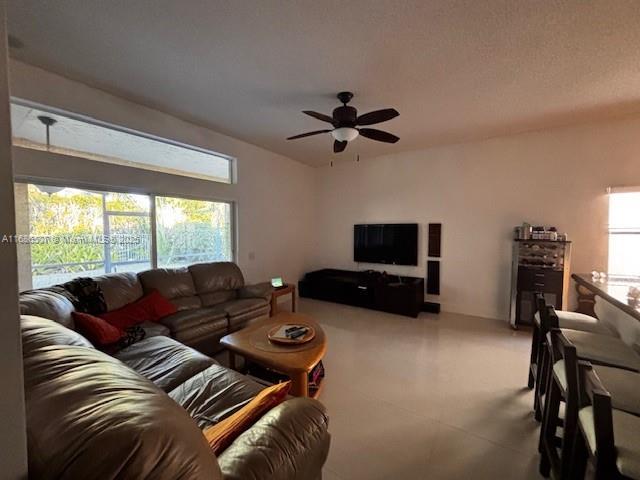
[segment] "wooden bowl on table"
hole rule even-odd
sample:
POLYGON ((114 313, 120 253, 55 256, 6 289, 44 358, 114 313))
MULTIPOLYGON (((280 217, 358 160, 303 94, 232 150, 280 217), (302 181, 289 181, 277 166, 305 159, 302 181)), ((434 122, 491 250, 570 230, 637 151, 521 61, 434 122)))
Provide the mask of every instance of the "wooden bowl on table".
POLYGON ((285 345, 296 345, 303 344, 312 340, 315 338, 316 333, 314 328, 312 326, 305 324, 282 324, 274 327, 269 330, 268 335, 269 340, 274 343, 285 345), (276 336, 276 333, 282 329, 282 327, 294 327, 297 326, 302 326, 307 328, 307 332, 303 336, 293 339, 276 336))

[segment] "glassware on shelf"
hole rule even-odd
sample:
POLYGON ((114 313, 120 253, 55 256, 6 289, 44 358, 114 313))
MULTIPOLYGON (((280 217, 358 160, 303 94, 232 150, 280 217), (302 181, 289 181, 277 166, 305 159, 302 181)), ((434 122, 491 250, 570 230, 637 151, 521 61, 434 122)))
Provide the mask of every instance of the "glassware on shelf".
POLYGON ((605 282, 607 279, 607 273, 601 271, 601 273, 595 270, 591 272, 592 276, 592 280, 595 281, 605 282))

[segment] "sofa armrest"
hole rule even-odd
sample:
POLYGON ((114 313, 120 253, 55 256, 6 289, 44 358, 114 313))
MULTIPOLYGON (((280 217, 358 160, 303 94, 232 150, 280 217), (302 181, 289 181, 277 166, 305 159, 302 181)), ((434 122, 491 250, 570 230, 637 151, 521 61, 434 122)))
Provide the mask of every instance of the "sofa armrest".
POLYGON ((321 472, 329 451, 330 436, 327 430, 328 418, 324 406, 318 401, 307 398, 295 398, 284 402, 267 413, 248 430, 242 434, 217 458, 225 480, 259 480, 268 478, 274 480, 313 480, 321 478, 321 472))
POLYGON ((238 289, 238 298, 264 298, 267 302, 270 301, 273 288, 269 282, 262 282, 256 284, 250 285, 246 285, 238 289))

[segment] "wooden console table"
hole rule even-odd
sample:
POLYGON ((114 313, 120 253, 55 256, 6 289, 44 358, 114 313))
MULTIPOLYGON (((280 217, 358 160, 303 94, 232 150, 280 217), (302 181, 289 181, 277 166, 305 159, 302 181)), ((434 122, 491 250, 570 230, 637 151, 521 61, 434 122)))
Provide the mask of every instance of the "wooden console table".
POLYGON ((271 300, 271 305, 270 316, 273 317, 277 312, 277 299, 281 296, 291 294, 292 308, 292 312, 296 312, 296 286, 293 284, 286 284, 284 287, 273 290, 271 300))

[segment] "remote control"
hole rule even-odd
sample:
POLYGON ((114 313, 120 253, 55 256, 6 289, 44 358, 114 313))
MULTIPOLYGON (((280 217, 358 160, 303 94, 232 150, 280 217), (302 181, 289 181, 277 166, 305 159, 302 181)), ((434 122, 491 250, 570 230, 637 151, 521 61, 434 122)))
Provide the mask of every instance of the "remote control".
POLYGON ((305 328, 302 329, 297 331, 293 333, 288 335, 290 339, 296 339, 303 336, 307 333, 308 330, 305 328))
POLYGON ((294 327, 290 327, 286 329, 285 330, 285 334, 289 334, 298 330, 305 328, 306 327, 300 326, 292 326, 294 327))

